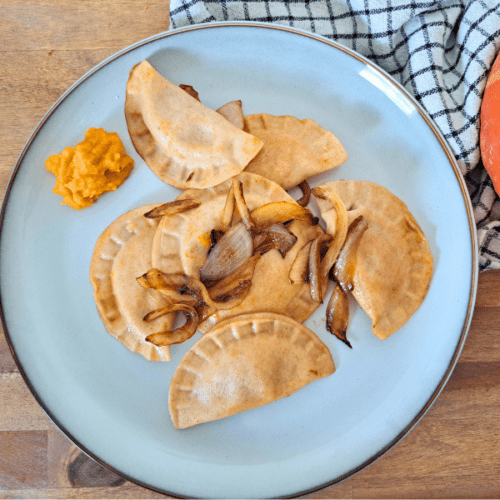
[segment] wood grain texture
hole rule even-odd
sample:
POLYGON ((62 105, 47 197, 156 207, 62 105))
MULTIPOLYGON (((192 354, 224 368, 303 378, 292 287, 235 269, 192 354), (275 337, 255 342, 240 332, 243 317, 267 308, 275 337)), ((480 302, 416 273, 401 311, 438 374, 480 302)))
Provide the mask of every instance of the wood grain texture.
MULTIPOLYGON (((308 498, 497 498, 500 494, 500 354, 500 271, 490 271, 480 275, 476 306, 468 338, 455 370, 438 400, 415 428, 398 444, 371 466, 344 482, 311 494, 308 498)), ((0 134, 3 142, 0 151, 0 191, 2 198, 17 159, 30 135, 49 108, 66 89, 95 65, 122 48, 168 29, 168 1, 147 2, 132 0, 82 0, 2 0, 0 11, 0 134)), ((0 498, 52 498, 56 499, 127 498, 165 498, 165 496, 124 480, 87 457, 59 431, 41 409, 25 384, 13 360, 4 336, 0 331, 0 498)))
POLYGON ((46 431, 52 424, 32 395, 19 373, 0 373, 0 400, 2 403, 0 406, 0 431, 25 431, 42 430, 46 431))
POLYGON ((47 469, 46 465, 47 449, 47 431, 4 431, 0 433, 0 483, 4 489, 20 489, 47 488, 47 469))

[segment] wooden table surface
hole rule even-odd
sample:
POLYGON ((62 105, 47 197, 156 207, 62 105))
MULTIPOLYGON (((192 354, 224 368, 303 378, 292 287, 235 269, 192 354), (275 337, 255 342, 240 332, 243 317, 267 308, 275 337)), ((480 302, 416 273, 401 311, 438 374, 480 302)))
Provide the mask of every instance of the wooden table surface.
MULTIPOLYGON (((500 270, 480 274, 476 305, 469 335, 455 370, 441 395, 423 419, 411 433, 379 460, 352 478, 309 496, 319 498, 499 498, 500 491, 500 270)), ((0 0, 0 193, 4 193, 12 170, 24 145, 41 118, 58 97, 83 74, 110 55, 134 42, 169 29, 169 1, 98 0, 0 0)), ((4 336, 0 331, 0 498, 156 498, 165 496, 126 481, 86 457, 57 429, 40 408, 26 386, 13 360, 4 336)))

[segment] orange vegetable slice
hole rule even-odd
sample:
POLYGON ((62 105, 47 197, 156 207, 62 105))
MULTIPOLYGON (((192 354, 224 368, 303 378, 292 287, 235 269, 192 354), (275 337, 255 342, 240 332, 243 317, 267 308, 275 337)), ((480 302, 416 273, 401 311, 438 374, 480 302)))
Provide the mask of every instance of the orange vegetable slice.
POLYGON ((480 116, 481 120, 480 133, 480 149, 484 165, 493 182, 496 193, 500 195, 500 58, 498 55, 489 74, 484 94, 480 116))

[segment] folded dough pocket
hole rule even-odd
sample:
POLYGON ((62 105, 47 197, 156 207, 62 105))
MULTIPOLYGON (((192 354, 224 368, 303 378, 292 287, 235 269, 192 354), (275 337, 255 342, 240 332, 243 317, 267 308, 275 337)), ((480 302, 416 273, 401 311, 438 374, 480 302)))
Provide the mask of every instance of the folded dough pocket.
POLYGON ((237 128, 220 114, 203 105, 184 90, 161 76, 147 61, 143 61, 132 69, 127 85, 126 93, 125 114, 130 137, 138 153, 155 174, 165 182, 181 189, 211 187, 241 172, 260 150, 263 144, 259 139, 237 128))
POLYGON ((151 259, 153 240, 160 220, 143 217, 145 213, 160 205, 147 205, 130 211, 120 216, 103 231, 96 243, 90 264, 90 279, 94 289, 94 297, 98 312, 107 331, 129 349, 142 355, 148 360, 159 361, 170 361, 170 346, 158 347, 145 340, 147 336, 157 331, 170 330, 173 323, 173 315, 167 315, 152 323, 143 321, 144 315, 169 304, 160 294, 153 290, 146 290, 137 284, 136 278, 152 268, 151 259))
POLYGON ((330 132, 324 129, 314 121, 310 119, 300 120, 292 116, 275 116, 263 113, 261 114, 249 115, 244 118, 245 126, 244 130, 261 140, 264 145, 261 151, 249 164, 245 171, 258 174, 270 179, 287 189, 297 186, 303 181, 313 176, 334 168, 347 161, 347 154, 341 142, 330 132))
MULTIPOLYGON (((422 230, 404 202, 380 185, 365 181, 340 180, 321 184, 320 188, 327 192, 333 192, 338 195, 346 207, 349 223, 361 214, 367 221, 367 228, 357 249, 352 293, 358 303, 371 319, 373 333, 383 341, 404 325, 418 308, 426 296, 432 275, 433 259, 428 242, 422 230)), ((329 201, 317 198, 319 208, 330 232, 335 225, 335 214, 329 201)))
POLYGON ((174 426, 180 429, 220 419, 262 406, 292 394, 310 383, 334 373, 335 366, 328 348, 311 330, 287 316, 266 312, 241 315, 221 322, 201 338, 183 357, 172 379, 169 394, 169 408, 174 426))

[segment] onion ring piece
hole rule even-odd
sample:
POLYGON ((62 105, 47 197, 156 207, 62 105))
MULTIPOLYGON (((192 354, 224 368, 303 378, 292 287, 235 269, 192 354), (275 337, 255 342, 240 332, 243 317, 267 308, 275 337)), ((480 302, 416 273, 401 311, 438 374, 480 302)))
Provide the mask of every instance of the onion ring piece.
POLYGON ((165 331, 152 334, 146 337, 146 341, 160 347, 182 343, 192 337, 196 331, 199 323, 199 317, 196 309, 188 305, 182 304, 176 304, 167 306, 151 312, 144 317, 144 321, 152 321, 166 314, 174 312, 183 312, 186 317, 186 323, 177 329, 170 331, 165 331))

